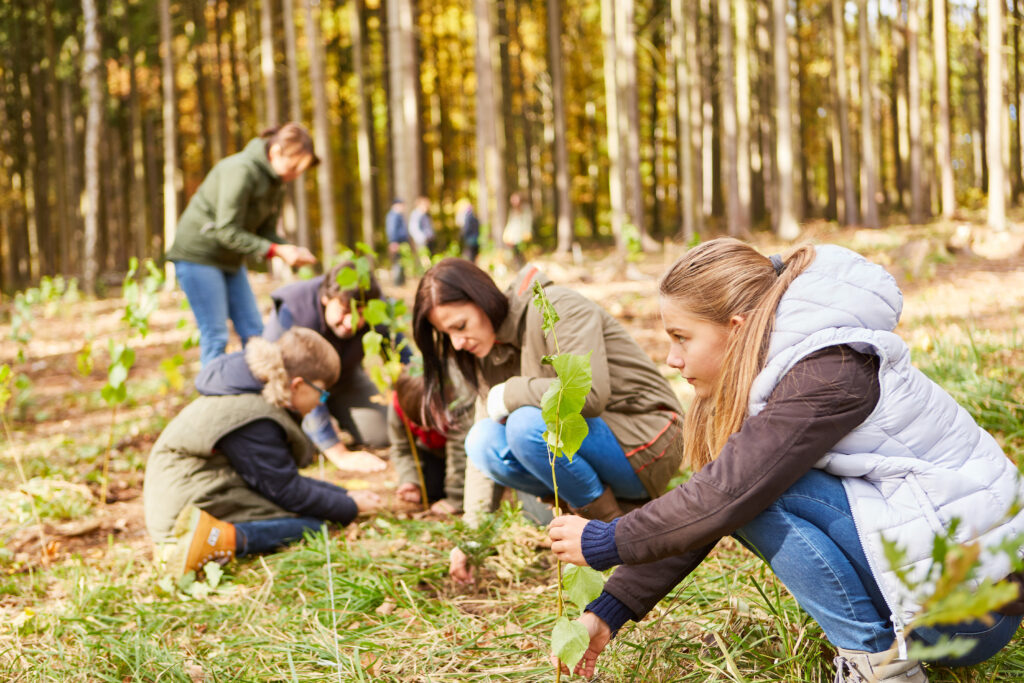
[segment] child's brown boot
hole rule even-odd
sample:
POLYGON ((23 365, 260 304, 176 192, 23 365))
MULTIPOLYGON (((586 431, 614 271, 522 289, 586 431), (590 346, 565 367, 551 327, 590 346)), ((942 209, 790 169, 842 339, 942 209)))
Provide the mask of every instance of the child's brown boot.
POLYGON ((234 525, 220 520, 190 504, 182 510, 176 521, 173 532, 179 540, 168 563, 168 570, 174 577, 179 577, 191 570, 198 572, 207 562, 214 561, 225 565, 235 556, 236 544, 236 531, 234 525))

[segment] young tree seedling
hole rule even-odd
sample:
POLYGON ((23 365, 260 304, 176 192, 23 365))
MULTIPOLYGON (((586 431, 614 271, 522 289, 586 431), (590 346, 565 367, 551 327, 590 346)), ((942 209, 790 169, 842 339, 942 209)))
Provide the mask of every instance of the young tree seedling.
MULTIPOLYGON (((541 398, 542 417, 548 429, 542 434, 546 442, 555 498, 555 514, 559 515, 559 497, 555 464, 558 457, 565 457, 571 462, 589 431, 581 412, 592 385, 590 355, 561 353, 554 329, 559 317, 539 282, 533 282, 533 303, 541 312, 543 333, 552 336, 556 354, 542 358, 543 363, 552 365, 557 376, 541 398)), ((582 612, 588 603, 600 595, 604 582, 603 576, 593 568, 571 565, 563 572, 561 560, 556 560, 557 578, 557 618, 552 634, 552 653, 572 671, 589 646, 589 636, 585 626, 564 616, 563 586, 569 598, 582 612)), ((556 681, 560 681, 561 667, 556 665, 556 681)))
MULTIPOLYGON (((353 267, 340 269, 336 278, 341 289, 357 288, 359 300, 352 305, 353 327, 359 327, 355 316, 361 316, 370 327, 362 339, 364 354, 363 367, 378 390, 385 398, 386 404, 390 405, 395 385, 403 369, 401 357, 403 351, 408 345, 409 324, 407 307, 402 300, 365 300, 363 293, 369 289, 372 266, 369 256, 372 252, 366 244, 359 243, 356 248, 362 253, 346 252, 341 257, 353 263, 353 267), (376 329, 383 326, 387 329, 387 335, 382 334, 376 329)), ((419 480, 421 500, 425 510, 430 507, 420 458, 407 416, 404 416, 403 423, 419 480)))

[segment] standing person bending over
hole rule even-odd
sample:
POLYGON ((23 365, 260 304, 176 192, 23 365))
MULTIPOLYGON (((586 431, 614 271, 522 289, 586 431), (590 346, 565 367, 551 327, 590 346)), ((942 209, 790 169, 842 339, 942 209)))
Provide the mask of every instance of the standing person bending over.
POLYGON ((425 253, 428 258, 435 251, 436 237, 430 213, 430 199, 424 196, 420 196, 416 200, 412 211, 409 217, 408 230, 410 239, 419 254, 425 253))
MULTIPOLYGON (((330 399, 315 408, 304 420, 303 427, 315 443, 336 466, 342 469, 360 472, 382 471, 387 463, 371 453, 363 451, 349 451, 341 441, 331 422, 332 415, 341 427, 352 435, 355 444, 377 448, 388 446, 387 408, 383 403, 374 401, 379 392, 362 367, 364 355, 362 339, 370 328, 366 323, 361 309, 368 301, 382 298, 382 291, 376 279, 371 275, 368 289, 361 290, 357 287, 342 290, 336 277, 343 268, 355 268, 351 262, 343 262, 336 265, 325 275, 283 286, 270 294, 274 307, 267 322, 265 338, 275 340, 290 328, 299 327, 314 330, 330 343, 341 361, 341 371, 336 380, 329 385, 330 399)), ((376 331, 387 337, 389 332, 385 326, 379 326, 376 331)), ((411 353, 403 352, 406 362, 411 353)))
POLYGON ((405 275, 401 260, 401 245, 410 241, 410 237, 404 213, 405 207, 403 200, 395 197, 385 218, 385 227, 389 256, 391 263, 391 271, 392 285, 401 286, 405 284, 405 275))
MULTIPOLYGON (((671 342, 668 360, 693 386, 697 395, 686 421, 686 458, 695 476, 671 492, 610 524, 564 515, 551 523, 552 549, 560 559, 603 570, 621 564, 582 618, 592 640, 576 671, 591 676, 597 656, 626 619, 638 620, 700 564, 721 537, 731 534, 763 558, 838 650, 839 680, 920 682, 928 680, 920 664, 906 659, 905 630, 925 597, 897 579, 901 573, 918 583, 931 564, 932 539, 960 519, 957 541, 991 548, 1024 532, 1024 513, 1017 508, 1024 491, 1018 471, 996 443, 948 394, 911 365, 907 346, 894 332, 903 298, 892 276, 853 252, 836 246, 801 247, 787 259, 763 256, 738 240, 718 239, 691 250, 672 267, 660 283, 662 318, 671 342), (884 538, 906 551, 904 564, 892 567, 883 550, 884 538)), ((940 662, 951 666, 974 664, 993 656, 1010 640, 1020 622, 1024 604, 1019 599, 988 615, 989 621, 915 629, 909 637, 934 645, 941 635, 975 641, 969 654, 940 662)), ((999 550, 985 553, 975 579, 998 581, 1010 574, 1010 559, 999 550)))
POLYGON ((287 123, 277 128, 271 128, 249 142, 243 151, 225 158, 216 164, 196 191, 178 222, 174 241, 166 256, 175 266, 176 273, 194 314, 200 334, 200 355, 202 367, 224 353, 228 338, 227 319, 231 319, 243 345, 250 339, 261 335, 263 328, 260 313, 248 280, 244 259, 250 255, 268 259, 277 256, 291 266, 309 265, 317 261, 308 249, 285 243, 275 232, 285 192, 284 185, 318 163, 309 134, 300 124, 287 123))
MULTIPOLYGON (((414 302, 414 339, 423 355, 426 413, 435 425, 446 425, 451 419, 444 397, 452 381, 443 370, 451 363, 459 368, 468 390, 486 396, 487 416, 470 429, 465 445, 468 459, 493 481, 541 497, 551 496, 553 489, 540 407, 542 395, 556 376, 551 366, 542 363, 542 357, 555 353, 554 334, 563 353, 591 354, 593 384, 582 411, 590 431, 572 462, 559 457, 556 468, 560 496, 582 516, 609 521, 622 514, 620 501, 639 501, 658 497, 679 467, 683 452, 681 408, 667 381, 621 325, 595 303, 568 288, 555 286, 534 267, 525 268, 509 291, 502 293, 486 273, 465 259, 446 258, 429 270, 419 284, 414 302), (560 317, 552 335, 543 335, 541 314, 532 303, 533 282, 540 282, 560 317)), ((468 580, 461 557, 453 557, 453 577, 468 580)), ((466 513, 471 516, 474 497, 466 486, 466 513)))
POLYGON ((300 538, 306 530, 319 528, 325 520, 346 524, 360 512, 373 511, 380 503, 374 492, 347 491, 330 483, 301 476, 297 470, 312 463, 313 447, 299 427, 297 420, 318 405, 327 394, 324 387, 333 384, 339 372, 338 356, 327 342, 313 331, 300 328, 288 331, 275 343, 255 338, 245 350, 218 358, 200 373, 196 383, 201 394, 168 424, 154 446, 147 462, 143 494, 147 529, 161 556, 161 545, 177 543, 169 567, 175 575, 202 568, 209 560, 228 562, 232 557, 267 552, 300 538))

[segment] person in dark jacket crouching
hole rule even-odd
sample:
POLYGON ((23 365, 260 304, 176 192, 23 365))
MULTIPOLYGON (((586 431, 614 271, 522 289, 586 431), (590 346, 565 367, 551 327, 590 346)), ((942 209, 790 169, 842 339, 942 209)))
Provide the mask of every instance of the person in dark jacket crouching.
MULTIPOLYGON (((349 450, 341 440, 331 421, 332 416, 341 428, 352 436, 354 444, 375 448, 388 447, 387 406, 380 400, 377 389, 361 365, 364 357, 363 338, 370 330, 362 314, 362 307, 371 300, 384 298, 380 286, 372 274, 367 288, 352 287, 342 288, 338 282, 338 274, 342 269, 355 267, 351 261, 343 261, 330 269, 325 275, 283 286, 270 294, 274 305, 265 327, 264 338, 273 341, 290 328, 307 328, 315 331, 328 341, 340 358, 341 370, 336 380, 328 385, 330 398, 310 412, 303 422, 303 428, 326 457, 340 469, 356 472, 375 472, 384 470, 387 463, 371 453, 361 450, 349 450)), ((377 325, 375 330, 387 338, 389 331, 385 325, 377 325)), ((402 360, 407 363, 411 353, 404 351, 402 360)))
POLYGON ((361 512, 372 512, 380 503, 375 493, 347 490, 329 483, 299 475, 299 468, 311 464, 314 449, 297 422, 327 397, 325 387, 334 384, 339 373, 339 358, 329 343, 314 331, 298 328, 287 332, 275 343, 256 338, 245 350, 217 358, 203 369, 196 382, 201 394, 168 424, 152 449, 145 474, 144 499, 146 526, 161 558, 170 556, 168 569, 177 576, 201 568, 209 561, 229 562, 233 557, 272 551, 301 537, 306 530, 319 528, 324 521, 347 524, 361 512))

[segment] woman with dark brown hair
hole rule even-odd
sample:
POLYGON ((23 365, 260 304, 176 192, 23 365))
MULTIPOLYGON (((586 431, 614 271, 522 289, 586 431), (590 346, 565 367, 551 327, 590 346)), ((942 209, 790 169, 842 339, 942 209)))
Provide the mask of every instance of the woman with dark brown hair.
MULTIPOLYGON (((477 420, 465 439, 467 459, 493 481, 542 498, 552 495, 553 487, 541 413, 541 397, 556 375, 541 359, 556 352, 553 335, 544 336, 541 313, 531 304, 533 282, 540 283, 560 317, 554 328, 561 353, 591 353, 593 384, 582 411, 590 431, 572 462, 563 457, 556 462, 559 496, 584 517, 611 520, 622 514, 621 501, 645 501, 660 495, 679 466, 683 453, 681 408, 667 381, 623 327, 597 304, 569 288, 556 286, 535 267, 525 267, 511 288, 502 293, 486 273, 465 259, 447 258, 426 272, 417 290, 413 314, 415 340, 424 358, 425 414, 433 426, 447 427, 452 418, 445 400, 450 384, 449 369, 459 372, 468 389, 486 402, 486 417, 477 420)), ((481 496, 475 495, 467 477, 465 508, 471 518, 481 496)), ((453 561, 453 576, 468 579, 460 570, 453 561)))
POLYGON ((267 259, 277 256, 291 266, 314 264, 317 260, 307 248, 285 243, 275 232, 284 197, 284 185, 318 163, 309 132, 299 124, 290 122, 267 130, 248 143, 245 149, 218 162, 199 186, 179 220, 174 241, 165 257, 175 263, 177 277, 193 311, 200 334, 200 356, 202 365, 223 354, 228 340, 227 320, 229 316, 243 343, 263 333, 262 319, 247 277, 245 256, 255 256, 267 259))

